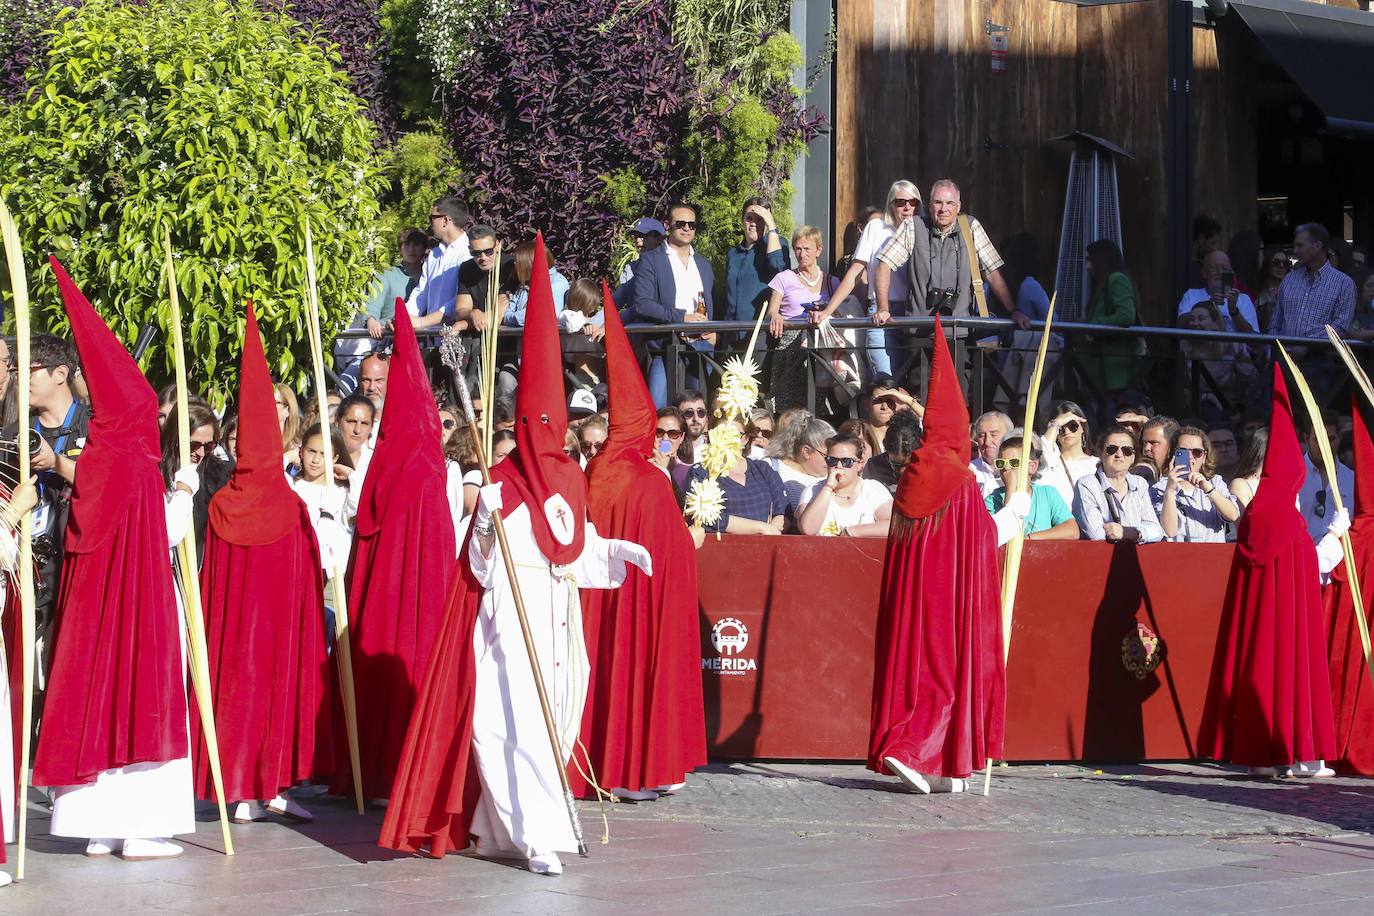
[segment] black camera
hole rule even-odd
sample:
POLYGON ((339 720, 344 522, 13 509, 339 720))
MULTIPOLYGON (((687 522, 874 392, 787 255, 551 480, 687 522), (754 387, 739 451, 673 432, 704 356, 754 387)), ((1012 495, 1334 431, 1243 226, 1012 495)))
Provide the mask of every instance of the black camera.
POLYGON ((927 307, 931 315, 951 316, 957 300, 958 291, 954 288, 931 288, 927 294, 927 307))

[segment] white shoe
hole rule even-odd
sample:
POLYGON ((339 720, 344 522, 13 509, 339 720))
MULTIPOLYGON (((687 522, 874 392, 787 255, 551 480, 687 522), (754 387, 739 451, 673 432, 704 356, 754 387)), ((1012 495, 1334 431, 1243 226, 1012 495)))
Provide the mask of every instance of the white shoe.
POLYGON ((561 875, 564 871, 560 858, 554 853, 546 853, 531 857, 528 862, 528 868, 532 873, 553 876, 561 875))
POLYGON ((12 883, 13 878, 8 872, 0 872, 0 887, 4 887, 12 883))
POLYGON ((914 791, 924 794, 930 794, 932 790, 931 784, 922 774, 918 773, 891 756, 883 758, 883 763, 905 784, 914 791))
POLYGON ((124 839, 121 857, 127 861, 141 861, 170 858, 180 856, 183 851, 182 847, 167 840, 159 839, 124 839))
POLYGON ((266 819, 266 811, 258 801, 241 801, 233 806, 230 813, 231 822, 235 824, 249 824, 266 819))
POLYGON ((1335 775, 1334 769, 1326 766, 1324 760, 1315 760, 1311 761, 1299 761, 1292 766, 1289 775, 1300 778, 1327 778, 1335 775))
POLYGON ((502 859, 515 859, 524 858, 523 854, 512 848, 505 848, 478 837, 475 841, 472 848, 475 855, 482 858, 497 860, 502 859))
POLYGON ((85 851, 85 856, 95 858, 109 856, 114 850, 117 840, 108 838, 90 838, 85 851))
POLYGON ((658 792, 665 795, 671 795, 684 788, 686 784, 685 781, 667 785, 662 785, 657 787, 658 792))
POLYGON ((659 796, 658 791, 646 790, 631 790, 623 788, 613 788, 610 793, 615 797, 624 801, 629 801, 636 802, 640 801, 657 800, 659 796))
POLYGON ((266 807, 269 812, 296 822, 309 823, 314 819, 312 814, 297 802, 284 794, 280 794, 267 803, 266 807))
POLYGON ((957 793, 965 791, 966 783, 964 779, 931 775, 924 776, 929 784, 931 794, 938 794, 957 793))

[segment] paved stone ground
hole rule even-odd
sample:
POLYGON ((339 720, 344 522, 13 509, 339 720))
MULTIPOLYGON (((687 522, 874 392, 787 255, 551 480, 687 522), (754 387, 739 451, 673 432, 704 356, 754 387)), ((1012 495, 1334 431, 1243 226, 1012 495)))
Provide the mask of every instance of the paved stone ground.
POLYGON ((220 856, 218 827, 207 810, 182 859, 152 863, 86 860, 79 843, 46 836, 47 811, 34 803, 27 882, 0 891, 0 914, 252 914, 356 913, 401 916, 458 913, 788 913, 851 910, 920 913, 1077 912, 1127 914, 1289 912, 1345 914, 1374 911, 1374 781, 1351 779, 1261 782, 1212 767, 1158 766, 1094 770, 1071 767, 1010 767, 995 771, 991 796, 914 796, 856 766, 753 764, 709 767, 676 796, 655 802, 608 806, 611 843, 598 845, 601 823, 596 804, 582 805, 583 822, 594 841, 590 859, 566 858, 567 874, 551 880, 508 865, 459 856, 440 861, 388 854, 374 845, 380 813, 357 817, 340 799, 312 800, 317 822, 301 828, 278 822, 233 827, 237 856, 220 856))

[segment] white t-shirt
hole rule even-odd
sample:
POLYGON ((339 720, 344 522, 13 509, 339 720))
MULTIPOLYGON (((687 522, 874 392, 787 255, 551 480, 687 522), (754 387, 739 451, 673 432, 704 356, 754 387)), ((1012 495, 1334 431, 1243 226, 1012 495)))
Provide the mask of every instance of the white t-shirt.
POLYGON ((666 253, 672 269, 675 286, 675 307, 684 315, 695 311, 697 298, 704 293, 703 280, 695 260, 695 250, 689 246, 687 260, 683 260, 672 246, 665 245, 666 253))
MULTIPOLYGON (((863 262, 870 267, 869 283, 872 290, 872 270, 880 250, 893 237, 894 231, 882 218, 870 220, 864 227, 854 253, 854 260, 863 262)), ((904 269, 892 270, 888 296, 890 301, 905 301, 909 294, 908 272, 904 269)))
MULTIPOLYGON (((857 497, 846 506, 832 496, 827 507, 826 516, 817 534, 821 536, 839 536, 844 528, 877 522, 877 510, 892 502, 893 498, 884 485, 872 479, 860 479, 857 497)), ((826 481, 822 480, 807 489, 802 498, 799 513, 804 512, 807 505, 816 498, 826 481)))
MULTIPOLYGON (((1246 293, 1238 293, 1236 309, 1257 333, 1262 333, 1264 329, 1260 328, 1254 303, 1246 293)), ((1178 316, 1182 316, 1190 312, 1198 303, 1210 300, 1210 294, 1206 289, 1194 288, 1186 291, 1180 300, 1178 308, 1178 316)), ((1218 307, 1224 331, 1233 332, 1237 330, 1230 312, 1229 302, 1223 301, 1218 307)))

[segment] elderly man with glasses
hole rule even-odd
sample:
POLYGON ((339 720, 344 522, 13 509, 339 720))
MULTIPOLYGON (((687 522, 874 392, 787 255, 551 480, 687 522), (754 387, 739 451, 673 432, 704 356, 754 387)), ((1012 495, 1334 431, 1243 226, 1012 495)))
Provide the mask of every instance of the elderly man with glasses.
POLYGON ((440 322, 451 323, 457 319, 456 304, 460 266, 471 259, 466 227, 470 217, 468 207, 456 196, 440 197, 431 209, 429 232, 439 242, 429 253, 422 267, 419 280, 406 302, 407 310, 415 319, 414 324, 417 329, 432 326, 440 322))

